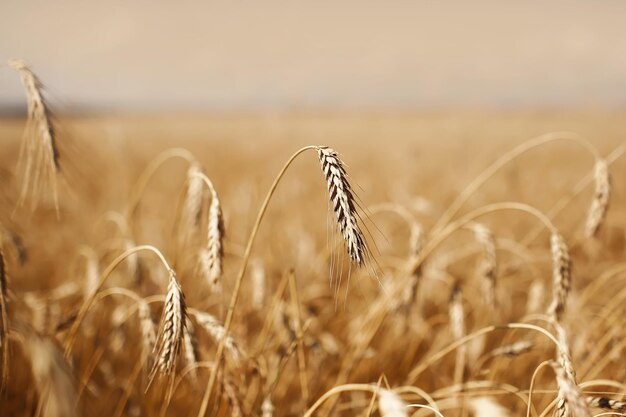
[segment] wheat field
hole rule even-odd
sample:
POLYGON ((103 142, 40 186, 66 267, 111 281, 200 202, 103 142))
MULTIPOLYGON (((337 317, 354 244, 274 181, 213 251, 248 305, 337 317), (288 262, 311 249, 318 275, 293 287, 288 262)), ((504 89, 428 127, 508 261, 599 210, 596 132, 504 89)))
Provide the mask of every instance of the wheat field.
POLYGON ((0 220, 2 237, 2 387, 0 416, 384 416, 586 416, 626 412, 624 379, 626 244, 626 125, 623 111, 537 112, 282 112, 53 117, 35 107, 31 116, 0 119, 1 154, 0 220))

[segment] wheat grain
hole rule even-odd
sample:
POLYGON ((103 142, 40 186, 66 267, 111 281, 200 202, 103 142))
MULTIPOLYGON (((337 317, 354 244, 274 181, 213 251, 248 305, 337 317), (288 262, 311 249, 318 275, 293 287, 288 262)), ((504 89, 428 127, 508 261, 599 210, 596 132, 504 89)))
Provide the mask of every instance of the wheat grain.
POLYGON ((359 266, 364 264, 369 255, 369 251, 363 234, 358 224, 356 210, 352 190, 348 180, 346 171, 344 165, 339 156, 333 149, 325 147, 318 147, 317 150, 323 173, 326 179, 329 195, 333 210, 335 213, 339 229, 346 244, 347 250, 352 261, 359 266))
POLYGON ((599 159, 595 165, 594 172, 595 186, 593 198, 589 209, 585 225, 585 236, 588 238, 592 237, 596 235, 606 215, 608 209, 611 190, 611 184, 609 170, 607 161, 603 159, 599 159))

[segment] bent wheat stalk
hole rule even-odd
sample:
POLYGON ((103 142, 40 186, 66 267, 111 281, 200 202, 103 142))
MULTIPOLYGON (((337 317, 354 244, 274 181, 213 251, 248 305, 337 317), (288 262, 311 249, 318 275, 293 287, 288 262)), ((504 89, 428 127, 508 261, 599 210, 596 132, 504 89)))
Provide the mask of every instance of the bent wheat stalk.
POLYGON ((558 140, 565 140, 572 141, 582 146, 593 156, 596 161, 600 158, 597 149, 586 139, 576 134, 569 132, 552 132, 536 137, 521 144, 501 156, 481 173, 467 186, 463 190, 438 220, 432 229, 435 233, 439 231, 454 217, 469 198, 490 178, 501 168, 512 160, 536 147, 558 140))
MULTIPOLYGON (((240 270, 236 280, 224 323, 225 336, 227 336, 232 323, 235 307, 239 298, 240 290, 252 249, 257 233, 270 201, 281 179, 284 175, 287 169, 299 155, 308 150, 315 150, 319 153, 321 148, 327 151, 320 153, 323 155, 328 154, 330 155, 337 154, 325 147, 315 146, 305 146, 293 154, 287 161, 273 182, 260 209, 253 227, 245 249, 240 270)), ((215 362, 216 366, 211 371, 210 377, 202 401, 198 414, 198 417, 204 416, 208 408, 209 401, 213 391, 217 377, 217 374, 223 357, 224 345, 226 337, 224 337, 219 344, 217 349, 215 362)), ((364 259, 362 258, 356 258, 356 254, 363 255, 367 250, 352 243, 352 251, 355 253, 355 257, 351 254, 351 259, 364 259)), ((341 206, 342 214, 354 216, 354 212, 347 213, 346 208, 354 207, 354 202, 346 202, 344 199, 341 206)), ((340 170, 335 166, 331 173, 335 181, 334 176, 342 175, 346 172, 340 170)), ((349 227, 353 228, 358 228, 358 224, 355 217, 351 217, 349 227)), ((344 237, 349 248, 351 244, 346 238, 353 234, 357 234, 356 230, 350 230, 344 237)), ((352 197, 352 195, 343 192, 340 198, 343 199, 352 197)), ((346 186, 342 179, 336 178, 342 185, 342 190, 346 191, 346 186)), ((364 240, 358 244, 365 244, 364 240)), ((339 223, 340 228, 343 226, 339 223)), ((348 227, 347 223, 344 226, 348 227)))

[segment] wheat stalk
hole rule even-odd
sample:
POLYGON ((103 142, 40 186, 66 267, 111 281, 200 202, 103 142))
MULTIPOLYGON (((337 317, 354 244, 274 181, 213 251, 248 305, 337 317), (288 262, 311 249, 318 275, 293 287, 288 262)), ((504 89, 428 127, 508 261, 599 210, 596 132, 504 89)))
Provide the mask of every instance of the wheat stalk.
POLYGON ((346 170, 344 165, 336 151, 327 147, 316 147, 318 155, 323 173, 326 179, 331 204, 336 217, 339 229, 346 244, 347 250, 352 261, 359 266, 364 264, 369 255, 369 251, 363 234, 358 224, 354 199, 351 187, 348 181, 346 170))
POLYGON ((606 160, 602 159, 598 159, 594 168, 594 177, 595 185, 593 197, 588 213, 585 226, 585 236, 589 238, 596 235, 606 215, 608 209, 611 190, 611 183, 608 165, 606 160))
POLYGON ((565 311, 567 300, 571 287, 571 259, 567 245, 562 237, 558 232, 554 231, 551 236, 551 247, 553 275, 553 288, 552 301, 548 309, 548 313, 555 321, 560 322, 565 311))
POLYGON ((158 372, 165 376, 170 375, 174 370, 177 357, 180 351, 181 344, 183 337, 187 314, 184 295, 178 282, 174 271, 169 269, 170 279, 167 292, 162 316, 156 343, 153 351, 156 355, 156 360, 150 375, 150 383, 158 372))
POLYGON ((21 148, 18 165, 24 177, 23 184, 20 194, 19 205, 23 205, 26 200, 32 198, 32 208, 36 208, 36 203, 48 188, 50 189, 55 203, 55 207, 58 212, 58 202, 56 186, 56 174, 59 167, 59 153, 56 144, 56 135, 49 107, 42 92, 44 86, 23 60, 17 59, 12 59, 7 63, 18 72, 27 95, 28 105, 28 122, 21 148), (30 129, 34 129, 34 134, 30 134, 30 129))

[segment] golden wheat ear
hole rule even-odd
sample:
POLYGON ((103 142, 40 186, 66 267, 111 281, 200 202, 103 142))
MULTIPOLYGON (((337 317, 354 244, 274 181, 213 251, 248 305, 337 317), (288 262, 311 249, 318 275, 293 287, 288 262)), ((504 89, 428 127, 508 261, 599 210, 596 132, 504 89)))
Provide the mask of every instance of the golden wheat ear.
POLYGON ((43 84, 22 59, 10 59, 7 64, 18 72, 27 95, 28 107, 28 119, 18 160, 18 170, 23 182, 18 203, 21 207, 28 202, 33 211, 47 193, 51 193, 55 207, 58 212, 57 179, 57 172, 60 168, 56 134, 50 109, 43 93, 43 84))
POLYGON ((180 352, 183 341, 187 317, 185 298, 174 271, 170 270, 170 278, 160 325, 156 343, 154 347, 154 352, 156 356, 156 360, 150 373, 149 384, 152 382, 157 373, 159 373, 164 376, 170 376, 174 371, 176 360, 180 352))
POLYGON ((327 182, 327 186, 331 205, 336 217, 338 227, 345 242, 348 253, 352 262, 359 266, 363 266, 367 261, 370 255, 370 252, 363 234, 358 223, 358 217, 352 189, 348 179, 344 164, 335 150, 327 147, 316 147, 323 173, 327 182))

